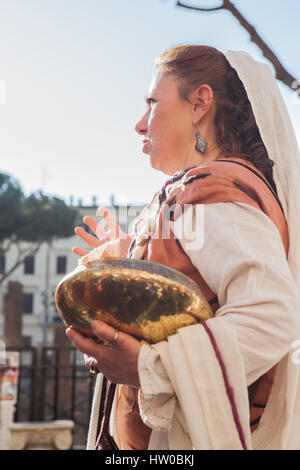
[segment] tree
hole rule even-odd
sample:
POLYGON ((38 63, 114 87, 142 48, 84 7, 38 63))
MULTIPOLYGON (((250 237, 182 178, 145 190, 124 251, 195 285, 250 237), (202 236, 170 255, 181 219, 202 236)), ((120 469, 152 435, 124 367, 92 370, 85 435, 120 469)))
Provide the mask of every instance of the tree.
POLYGON ((0 255, 4 255, 13 245, 16 247, 17 254, 13 264, 8 270, 0 275, 0 285, 23 263, 26 257, 35 254, 44 242, 51 244, 55 239, 63 238, 67 238, 73 235, 74 228, 79 222, 79 213, 76 208, 67 206, 64 201, 54 196, 48 196, 40 191, 31 194, 27 197, 23 192, 19 183, 11 176, 0 172, 0 255))
POLYGON ((207 8, 193 6, 185 4, 178 0, 176 6, 192 10, 204 12, 210 12, 220 10, 227 10, 238 20, 242 27, 248 31, 250 35, 250 40, 256 44, 261 50, 263 55, 272 63, 275 69, 276 78, 281 81, 290 88, 295 89, 298 83, 298 82, 285 68, 271 49, 261 37, 256 30, 247 20, 235 6, 230 0, 223 0, 221 5, 219 6, 207 8))

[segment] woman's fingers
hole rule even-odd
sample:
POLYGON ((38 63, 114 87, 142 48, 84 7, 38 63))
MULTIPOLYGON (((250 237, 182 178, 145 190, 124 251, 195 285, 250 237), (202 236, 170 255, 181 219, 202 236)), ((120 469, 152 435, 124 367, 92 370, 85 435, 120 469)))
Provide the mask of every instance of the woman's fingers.
POLYGON ((140 341, 129 335, 123 332, 119 332, 114 328, 102 321, 93 321, 92 326, 93 333, 97 337, 94 339, 80 335, 73 327, 67 328, 66 333, 69 338, 75 345, 79 351, 86 355, 85 362, 88 367, 95 366, 99 372, 101 372, 110 380, 116 383, 125 383, 136 388, 140 388, 140 383, 138 371, 138 358, 140 350, 142 346, 140 341), (96 359, 92 364, 91 357, 96 359))
POLYGON ((101 340, 109 342, 112 342, 112 346, 120 346, 120 340, 119 336, 120 334, 122 338, 122 333, 115 333, 117 332, 116 328, 109 325, 102 321, 93 321, 91 327, 92 325, 92 330, 95 335, 96 336, 101 340), (116 338, 118 338, 118 341, 116 341, 116 338))
MULTIPOLYGON (((102 227, 90 216, 85 216, 82 221, 91 229, 96 236, 94 236, 89 233, 81 227, 76 227, 75 230, 76 235, 78 236, 85 242, 93 249, 98 247, 102 245, 106 242, 113 239, 118 238, 125 242, 124 248, 122 251, 126 257, 128 247, 131 242, 131 237, 127 233, 122 230, 109 210, 104 207, 100 207, 97 212, 97 214, 102 216, 105 221, 108 230, 102 227)), ((73 247, 72 252, 80 256, 84 256, 90 252, 79 247, 73 247)))
POLYGON ((82 227, 76 227, 75 230, 76 235, 78 236, 88 244, 91 248, 95 248, 101 245, 106 241, 108 237, 106 235, 106 238, 102 240, 100 240, 94 236, 85 231, 82 227))
POLYGON ((97 348, 98 344, 93 339, 86 337, 82 335, 76 331, 71 327, 66 330, 66 334, 68 337, 75 345, 79 351, 89 356, 95 357, 97 354, 97 348))
MULTIPOLYGON (((127 238, 128 235, 124 232, 122 230, 116 220, 106 207, 102 207, 97 209, 97 214, 102 216, 106 223, 107 227, 111 234, 111 238, 127 238)), ((94 232, 99 236, 98 230, 99 224, 96 230, 98 231, 94 232)))
POLYGON ((87 254, 91 252, 90 251, 82 249, 83 248, 77 247, 73 247, 72 250, 73 253, 80 256, 81 257, 87 255, 87 254))
POLYGON ((89 216, 85 216, 83 219, 83 221, 94 233, 96 235, 100 238, 106 235, 106 230, 102 227, 101 227, 99 223, 96 222, 93 218, 89 216))

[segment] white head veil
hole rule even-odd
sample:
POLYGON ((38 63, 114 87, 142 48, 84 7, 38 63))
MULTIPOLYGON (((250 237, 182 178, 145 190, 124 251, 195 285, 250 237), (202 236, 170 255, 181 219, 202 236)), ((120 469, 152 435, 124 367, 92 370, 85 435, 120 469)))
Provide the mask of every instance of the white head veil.
POLYGON ((300 290, 300 154, 294 130, 285 104, 271 69, 269 65, 255 60, 245 51, 237 51, 227 50, 222 52, 237 73, 245 88, 264 144, 267 150, 269 158, 274 161, 273 174, 278 193, 288 225, 289 233, 289 249, 288 262, 295 280, 300 290))
MULTIPOLYGON (((289 246, 288 261, 292 275, 300 291, 300 154, 292 123, 286 107, 270 66, 264 63, 254 60, 248 53, 241 51, 226 50, 222 52, 230 64, 236 71, 246 90, 261 136, 269 157, 274 161, 273 174, 278 193, 285 215, 289 232, 289 246)), ((261 425, 264 421, 265 426, 260 426, 252 437, 254 441, 254 448, 300 449, 300 367, 295 360, 294 347, 300 347, 300 335, 299 341, 292 345, 290 352, 280 361, 268 405, 262 417, 261 425)), ((300 304, 299 306, 299 320, 300 318, 300 304)))

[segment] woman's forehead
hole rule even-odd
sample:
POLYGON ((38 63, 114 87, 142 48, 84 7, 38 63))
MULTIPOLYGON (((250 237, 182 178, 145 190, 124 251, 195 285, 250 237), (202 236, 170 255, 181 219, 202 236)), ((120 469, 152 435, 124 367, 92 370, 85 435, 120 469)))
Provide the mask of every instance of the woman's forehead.
POLYGON ((147 98, 151 97, 156 94, 161 94, 173 96, 177 96, 177 91, 178 83, 175 77, 160 70, 158 70, 153 76, 146 97, 147 98))

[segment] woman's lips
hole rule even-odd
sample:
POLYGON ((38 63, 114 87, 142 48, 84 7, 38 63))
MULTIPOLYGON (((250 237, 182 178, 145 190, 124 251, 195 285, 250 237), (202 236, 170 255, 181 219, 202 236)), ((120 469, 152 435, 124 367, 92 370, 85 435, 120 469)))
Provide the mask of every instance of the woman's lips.
POLYGON ((149 140, 143 140, 143 152, 145 148, 145 152, 146 150, 147 144, 151 143, 150 142, 149 140))

